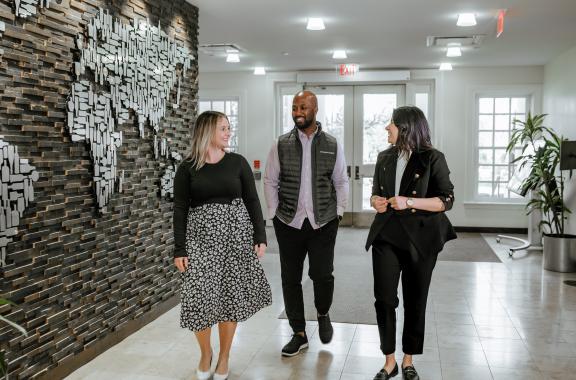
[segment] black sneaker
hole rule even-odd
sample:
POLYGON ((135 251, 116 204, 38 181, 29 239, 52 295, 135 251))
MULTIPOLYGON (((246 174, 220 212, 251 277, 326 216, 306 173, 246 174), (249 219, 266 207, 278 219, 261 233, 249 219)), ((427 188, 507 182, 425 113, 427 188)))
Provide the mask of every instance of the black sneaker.
POLYGON ((303 336, 297 333, 293 335, 291 340, 283 347, 282 352, 282 356, 286 356, 291 357, 296 355, 302 350, 308 347, 308 340, 306 335, 303 336))
POLYGON ((319 326, 318 328, 319 332, 319 336, 322 343, 325 344, 329 343, 332 339, 333 335, 333 328, 328 314, 327 314, 323 316, 318 315, 318 322, 319 326))

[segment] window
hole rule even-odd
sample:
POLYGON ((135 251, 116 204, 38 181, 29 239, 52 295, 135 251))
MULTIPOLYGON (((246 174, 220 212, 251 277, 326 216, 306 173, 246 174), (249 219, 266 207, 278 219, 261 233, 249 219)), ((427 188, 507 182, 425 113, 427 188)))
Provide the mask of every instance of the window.
POLYGON ((229 144, 229 152, 238 152, 239 107, 239 102, 237 98, 223 98, 221 99, 200 99, 199 104, 199 113, 209 110, 218 111, 226 114, 229 120, 231 133, 229 144))
MULTIPOLYGON (((511 162, 513 158, 506 151, 509 141, 511 131, 514 127, 514 120, 524 121, 528 111, 529 97, 505 97, 477 96, 476 127, 475 174, 475 198, 486 200, 508 200, 522 197, 508 190, 507 185, 514 172, 515 168, 511 162)), ((517 149, 514 153, 521 150, 517 149)))

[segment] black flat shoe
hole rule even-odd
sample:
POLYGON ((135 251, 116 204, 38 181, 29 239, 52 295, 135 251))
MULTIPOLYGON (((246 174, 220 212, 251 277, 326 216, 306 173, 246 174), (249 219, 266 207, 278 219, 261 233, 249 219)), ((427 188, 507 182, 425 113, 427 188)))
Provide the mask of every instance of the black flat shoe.
POLYGON ((414 367, 415 366, 405 366, 407 367, 402 367, 402 373, 403 379, 408 380, 420 380, 419 376, 417 372, 414 367))
POLYGON ((376 375, 373 380, 387 380, 392 378, 398 375, 398 367, 397 363, 396 363, 394 368, 390 374, 387 373, 385 369, 386 368, 382 368, 376 375))

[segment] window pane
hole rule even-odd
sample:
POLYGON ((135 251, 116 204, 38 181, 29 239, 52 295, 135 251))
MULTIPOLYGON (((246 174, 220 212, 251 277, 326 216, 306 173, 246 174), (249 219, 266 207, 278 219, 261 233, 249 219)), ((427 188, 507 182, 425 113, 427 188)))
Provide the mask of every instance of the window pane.
POLYGON ((492 181, 493 177, 492 178, 493 171, 493 167, 491 166, 479 166, 478 169, 478 177, 479 181, 492 181))
POLYGON ((230 114, 233 115, 238 115, 238 107, 239 103, 238 101, 234 101, 232 102, 231 103, 231 109, 230 114))
POLYGON ((427 119, 428 119, 429 115, 428 114, 428 93, 416 93, 415 96, 415 106, 421 109, 427 119))
POLYGON ((493 143, 493 133, 491 132, 479 132, 478 137, 479 135, 478 141, 478 145, 481 147, 491 147, 493 143))
POLYGON ((477 188, 479 197, 480 196, 492 196, 492 183, 478 183, 478 187, 477 188))
POLYGON ((224 113, 225 113, 225 106, 224 101, 213 101, 212 104, 212 110, 217 111, 224 113))
POLYGON ((524 114, 513 114, 515 115, 511 115, 511 128, 517 129, 521 129, 522 127, 522 125, 517 123, 521 122, 525 122, 526 118, 526 115, 524 114))
POLYGON ((283 124, 282 125, 282 129, 283 133, 290 131, 294 126, 292 115, 292 105, 293 95, 282 95, 282 107, 283 111, 282 116, 283 114, 282 120, 283 124))
POLYGON ((498 130, 509 130, 510 128, 510 120, 509 115, 496 115, 495 118, 495 129, 498 130))
POLYGON ((500 113, 509 113, 510 111, 510 98, 495 98, 495 113, 499 114, 500 113))
POLYGON ((479 113, 487 113, 492 114, 494 110, 494 103, 493 98, 480 98, 479 101, 479 113))
POLYGON ((494 196, 502 198, 507 197, 509 192, 507 188, 507 183, 505 182, 497 182, 493 191, 494 195, 494 196))
POLYGON ((344 145, 344 95, 317 95, 318 105, 318 111, 316 119, 321 123, 325 131, 326 131, 336 138, 340 144, 344 145))
POLYGON ((370 210, 372 209, 370 205, 370 198, 372 193, 372 189, 373 179, 372 177, 366 178, 368 177, 364 177, 362 183, 362 206, 363 210, 370 210))
POLYGON ((479 129, 482 130, 492 130, 493 128, 493 116, 491 115, 479 115, 479 129))
POLYGON ((512 98, 511 101, 511 113, 526 113, 526 98, 512 98))
POLYGON ((494 137, 494 146, 497 147, 507 147, 509 140, 509 132, 495 132, 494 137))
POLYGON ((495 164, 498 164, 505 165, 509 164, 508 155, 505 149, 495 149, 495 164))
POLYGON ((507 166, 497 166, 493 169, 495 169, 494 178, 495 181, 506 181, 506 183, 509 179, 509 167, 507 166))
POLYGON ((392 112, 397 103, 396 94, 363 94, 363 164, 372 164, 376 163, 376 159, 379 152, 383 150, 388 146, 387 137, 387 132, 385 129, 390 120, 392 112))
POLYGON ((199 114, 205 111, 211 110, 211 102, 209 101, 200 101, 199 104, 199 114))
POLYGON ((479 164, 492 164, 493 162, 493 150, 491 149, 479 149, 479 164))

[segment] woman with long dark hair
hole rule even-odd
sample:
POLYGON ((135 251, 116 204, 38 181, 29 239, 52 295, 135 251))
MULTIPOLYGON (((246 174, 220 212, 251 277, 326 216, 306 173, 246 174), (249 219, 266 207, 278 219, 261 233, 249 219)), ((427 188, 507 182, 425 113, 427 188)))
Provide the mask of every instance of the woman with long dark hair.
POLYGON ((443 154, 432 146, 429 128, 425 115, 416 106, 397 107, 387 128, 388 141, 392 146, 378 155, 373 182, 371 205, 377 212, 371 227, 366 244, 366 251, 372 246, 375 304, 380 340, 380 348, 386 357, 385 366, 375 375, 374 380, 384 380, 396 376, 399 372, 394 353, 396 345, 396 309, 399 303, 398 294, 398 283, 402 280, 404 319, 402 346, 404 354, 401 368, 404 379, 413 380, 420 379, 411 358, 423 352, 426 306, 429 287, 437 256, 446 241, 456 238, 456 234, 444 212, 450 210, 454 201, 453 186, 449 177, 450 172, 443 154))
POLYGON ((230 136, 229 120, 224 113, 207 111, 198 116, 192 137, 190 154, 177 170, 174 182, 174 235, 175 239, 174 262, 181 274, 181 327, 191 329, 195 334, 202 352, 196 378, 203 380, 211 378, 212 349, 210 339, 212 325, 219 325, 220 349, 213 380, 227 380, 229 355, 237 323, 246 320, 262 308, 271 304, 271 290, 259 260, 264 254, 266 247, 265 225, 251 169, 245 158, 238 154, 225 152, 230 136))

